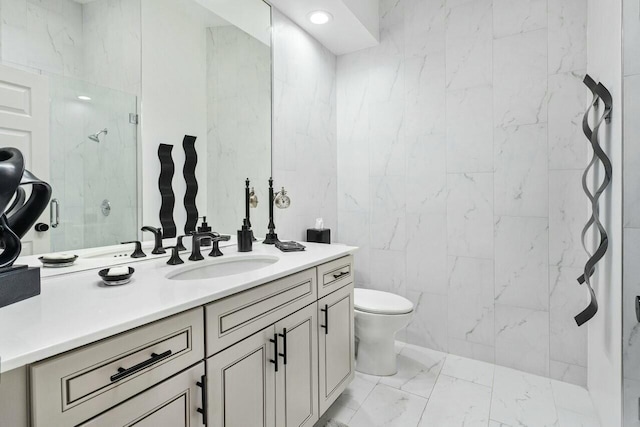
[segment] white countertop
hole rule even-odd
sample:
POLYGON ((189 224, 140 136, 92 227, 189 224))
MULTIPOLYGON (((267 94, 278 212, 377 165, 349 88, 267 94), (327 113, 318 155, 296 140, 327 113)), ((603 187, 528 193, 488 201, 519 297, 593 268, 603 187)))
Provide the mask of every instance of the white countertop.
POLYGON ((186 264, 175 266, 166 265, 166 257, 138 261, 132 264, 136 271, 130 284, 116 287, 103 286, 97 273, 99 268, 42 279, 41 295, 4 307, 0 309, 0 373, 5 372, 90 343, 201 305, 355 252, 357 248, 338 244, 329 245, 303 242, 307 249, 303 252, 283 253, 273 246, 255 242, 251 253, 238 253, 235 246, 227 247, 223 258, 208 258, 204 249, 205 260, 197 262, 187 261, 188 254, 181 255, 186 264), (257 270, 231 276, 203 280, 183 281, 166 279, 167 274, 186 267, 235 258, 250 257, 257 255, 274 255, 280 258, 277 262, 257 270))

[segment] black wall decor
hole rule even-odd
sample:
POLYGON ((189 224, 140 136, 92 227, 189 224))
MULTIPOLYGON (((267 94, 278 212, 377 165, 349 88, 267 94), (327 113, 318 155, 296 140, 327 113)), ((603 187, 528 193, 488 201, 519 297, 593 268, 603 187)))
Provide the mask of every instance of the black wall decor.
POLYGON ((185 135, 183 141, 183 145, 185 153, 185 161, 183 170, 183 174, 186 184, 186 192, 184 198, 184 204, 187 216, 184 229, 185 235, 195 231, 198 218, 198 211, 196 205, 196 197, 198 190, 198 185, 195 174, 195 170, 197 163, 197 153, 195 149, 195 142, 197 137, 193 136, 185 135))
POLYGON ((589 257, 585 265, 583 274, 577 279, 580 284, 586 284, 590 294, 590 301, 587 307, 574 318, 579 327, 592 318, 598 311, 597 299, 590 280, 594 273, 596 265, 604 256, 608 248, 608 235, 599 218, 599 199, 610 183, 612 174, 612 163, 600 145, 599 140, 599 130, 603 122, 610 122, 612 107, 612 96, 602 83, 597 83, 587 74, 583 81, 593 94, 593 99, 583 118, 582 124, 583 132, 588 139, 593 150, 593 155, 582 176, 582 187, 591 204, 592 214, 583 229, 581 237, 583 246, 589 257), (599 161, 604 169, 604 177, 593 193, 588 187, 588 176, 590 171, 599 161), (599 237, 599 245, 593 254, 589 251, 586 239, 588 231, 593 225, 599 237), (601 100, 605 107, 597 110, 594 129, 589 128, 589 118, 595 108, 599 106, 601 100))
POLYGON ((161 205, 159 215, 160 222, 163 232, 163 237, 168 238, 176 237, 177 233, 176 226, 174 221, 173 214, 175 203, 175 195, 172 186, 172 180, 175 172, 175 168, 172 156, 172 152, 173 146, 166 144, 159 144, 158 153, 161 168, 158 183, 161 196, 161 205))

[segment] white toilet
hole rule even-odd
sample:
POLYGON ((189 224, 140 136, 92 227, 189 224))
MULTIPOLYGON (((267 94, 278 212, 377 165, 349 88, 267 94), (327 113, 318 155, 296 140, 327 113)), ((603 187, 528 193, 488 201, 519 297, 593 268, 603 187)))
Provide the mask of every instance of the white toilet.
POLYGON ((413 312, 413 303, 407 299, 397 295, 385 292, 367 289, 356 288, 354 292, 355 334, 358 344, 356 366, 357 371, 368 374, 382 376, 394 375, 397 371, 395 347, 395 336, 398 331, 408 325, 413 312))

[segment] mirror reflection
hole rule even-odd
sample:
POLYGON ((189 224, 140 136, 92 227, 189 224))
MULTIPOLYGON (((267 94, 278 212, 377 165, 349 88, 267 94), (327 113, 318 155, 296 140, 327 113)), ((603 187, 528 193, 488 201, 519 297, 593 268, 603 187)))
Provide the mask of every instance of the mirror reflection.
MULTIPOLYGON (((105 246, 142 238, 141 225, 160 226, 159 144, 173 145, 174 176, 171 182, 175 198, 173 217, 179 235, 183 233, 187 216, 183 201, 187 189, 183 172, 185 156, 182 144, 184 135, 195 135, 197 193, 196 202, 199 217, 205 216, 213 230, 234 235, 244 216, 244 180, 250 178, 259 200, 266 200, 266 184, 271 172, 271 78, 270 7, 261 0, 240 0, 232 2, 205 0, 0 0, 0 80, 11 81, 15 72, 38 76, 32 89, 33 114, 41 114, 42 132, 28 141, 20 141, 9 131, 0 134, 0 145, 17 147, 25 153, 27 167, 53 187, 52 206, 40 219, 51 227, 46 232, 34 232, 25 237, 23 255, 105 246)), ((252 222, 258 236, 266 226, 266 209, 252 209, 252 222)))

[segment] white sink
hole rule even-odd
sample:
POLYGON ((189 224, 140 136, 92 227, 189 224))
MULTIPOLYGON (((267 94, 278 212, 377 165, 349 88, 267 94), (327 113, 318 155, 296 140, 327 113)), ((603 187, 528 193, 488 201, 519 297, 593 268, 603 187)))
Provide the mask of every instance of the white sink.
POLYGON ((184 281, 193 280, 199 280, 222 277, 245 273, 263 268, 276 263, 279 259, 277 256, 261 256, 239 257, 235 258, 196 262, 189 266, 168 274, 167 278, 171 280, 180 280, 184 281))

